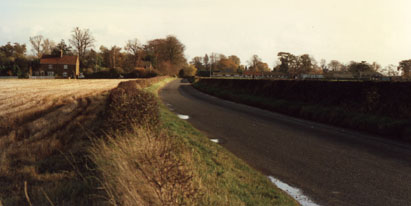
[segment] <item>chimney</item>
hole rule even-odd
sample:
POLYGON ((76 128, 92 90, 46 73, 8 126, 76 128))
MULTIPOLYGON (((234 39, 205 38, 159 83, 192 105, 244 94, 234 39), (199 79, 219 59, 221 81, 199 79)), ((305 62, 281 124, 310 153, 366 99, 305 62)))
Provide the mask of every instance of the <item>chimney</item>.
POLYGON ((60 58, 64 57, 63 56, 63 50, 61 48, 60 53, 60 58))

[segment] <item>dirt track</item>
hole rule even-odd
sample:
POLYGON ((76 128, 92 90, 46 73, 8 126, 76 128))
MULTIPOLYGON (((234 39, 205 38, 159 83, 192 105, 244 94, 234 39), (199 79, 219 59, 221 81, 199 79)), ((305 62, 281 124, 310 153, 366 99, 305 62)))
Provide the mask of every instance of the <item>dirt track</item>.
POLYGON ((175 80, 160 91, 160 97, 169 108, 179 114, 189 115, 189 122, 212 138, 220 139, 225 147, 244 160, 267 175, 272 175, 287 183, 302 189, 304 193, 312 198, 321 205, 369 205, 380 206, 411 205, 411 147, 370 136, 325 125, 297 119, 255 108, 222 100, 199 92, 186 83, 175 80))

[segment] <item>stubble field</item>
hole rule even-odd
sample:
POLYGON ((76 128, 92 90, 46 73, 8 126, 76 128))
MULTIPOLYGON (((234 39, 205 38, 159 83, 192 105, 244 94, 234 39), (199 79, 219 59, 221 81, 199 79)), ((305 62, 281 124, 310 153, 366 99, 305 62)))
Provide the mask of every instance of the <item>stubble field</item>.
MULTIPOLYGON (((0 80, 0 201, 7 205, 16 205, 27 204, 24 191, 28 190, 28 194, 32 194, 32 198, 41 198, 45 200, 48 195, 56 196, 50 193, 59 192, 61 185, 65 185, 69 182, 75 182, 72 178, 77 178, 75 162, 71 162, 71 154, 81 153, 84 146, 83 138, 87 138, 87 131, 91 131, 98 127, 99 116, 104 109, 108 91, 114 88, 125 79, 118 80, 0 80), (28 188, 23 187, 26 180, 28 188)), ((77 199, 72 197, 67 197, 66 203, 70 204, 77 199)))

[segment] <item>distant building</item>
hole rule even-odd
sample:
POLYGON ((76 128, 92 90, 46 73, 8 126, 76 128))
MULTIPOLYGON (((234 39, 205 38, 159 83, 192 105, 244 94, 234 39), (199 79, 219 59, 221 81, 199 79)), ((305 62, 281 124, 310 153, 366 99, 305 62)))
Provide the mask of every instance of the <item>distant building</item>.
POLYGON ((328 79, 354 79, 354 75, 350 72, 346 71, 331 71, 324 73, 324 77, 328 79))
POLYGON ((40 67, 34 71, 34 68, 31 75, 36 76, 47 76, 51 78, 78 78, 80 73, 79 74, 79 69, 80 65, 78 56, 66 56, 61 54, 60 56, 56 57, 57 56, 53 56, 43 55, 43 56, 40 60, 40 67))
POLYGON ((260 79, 265 78, 282 79, 287 79, 288 77, 287 75, 281 72, 277 72, 273 71, 269 72, 251 71, 244 71, 243 73, 243 77, 247 78, 251 78, 260 79))
POLYGON ((240 74, 236 72, 224 71, 214 71, 213 73, 212 71, 212 76, 215 77, 238 77, 242 76, 240 74))
POLYGON ((303 79, 301 80, 308 79, 324 79, 324 75, 320 74, 301 74, 300 76, 299 74, 299 79, 303 79))
POLYGON ((366 71, 364 72, 359 72, 359 77, 360 79, 371 80, 380 80, 385 76, 380 73, 375 71, 366 71))

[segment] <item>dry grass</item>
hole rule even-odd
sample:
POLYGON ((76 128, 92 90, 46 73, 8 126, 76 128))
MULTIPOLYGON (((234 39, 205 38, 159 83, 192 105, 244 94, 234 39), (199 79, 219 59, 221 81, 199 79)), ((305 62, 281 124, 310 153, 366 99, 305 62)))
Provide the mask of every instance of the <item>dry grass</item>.
MULTIPOLYGON (((57 103, 28 116, 23 114, 17 125, 9 127, 0 139, 0 205, 158 205, 297 205, 294 201, 276 188, 267 179, 221 147, 212 143, 186 122, 181 120, 161 106, 162 121, 158 128, 159 109, 154 96, 146 94, 142 91, 126 92, 130 89, 143 88, 165 77, 137 81, 138 87, 131 83, 124 84, 110 93, 106 92, 110 85, 117 86, 110 80, 73 81, 73 84, 84 83, 85 91, 78 91, 79 95, 72 99, 70 91, 64 95, 64 90, 54 91, 42 91, 58 99, 57 103), (112 122, 121 119, 128 130, 106 129, 106 121, 112 122), (140 119, 151 119, 156 121, 136 121, 131 118, 108 118, 111 111, 117 114, 127 113, 140 119), (96 86, 94 91, 91 84, 109 82, 105 87, 96 86), (156 124, 143 125, 151 122, 156 124)), ((153 93, 169 79, 150 87, 145 90, 153 93)), ((47 97, 39 93, 39 101, 47 102, 47 97)), ((62 80, 46 80, 46 84, 58 82, 62 80)), ((69 82, 61 81, 71 87, 69 82)), ((78 90, 84 88, 79 85, 78 90)))
POLYGON ((192 180, 199 175, 194 175, 191 168, 192 160, 191 153, 183 149, 180 144, 174 141, 174 137, 169 136, 165 131, 155 132, 134 125, 134 130, 128 133, 117 136, 110 136, 102 140, 96 141, 90 151, 92 160, 94 161, 101 176, 101 184, 107 194, 109 205, 161 205, 165 206, 182 205, 194 205, 196 201, 198 184, 192 180))
POLYGON ((0 80, 0 129, 5 120, 9 123, 13 122, 18 124, 26 118, 35 114, 63 104, 72 102, 80 98, 92 96, 111 89, 117 86, 120 82, 126 80, 0 80))
POLYGON ((92 131, 99 127, 100 122, 99 114, 104 111, 107 97, 107 91, 117 86, 122 80, 1 80, 0 85, 0 201, 7 205, 18 205, 27 204, 24 192, 23 183, 27 180, 28 190, 32 203, 38 205, 49 204, 50 200, 60 205, 83 204, 90 204, 88 198, 84 198, 85 192, 89 189, 80 173, 85 167, 84 152, 88 142, 83 140, 88 139, 86 131, 92 131))

